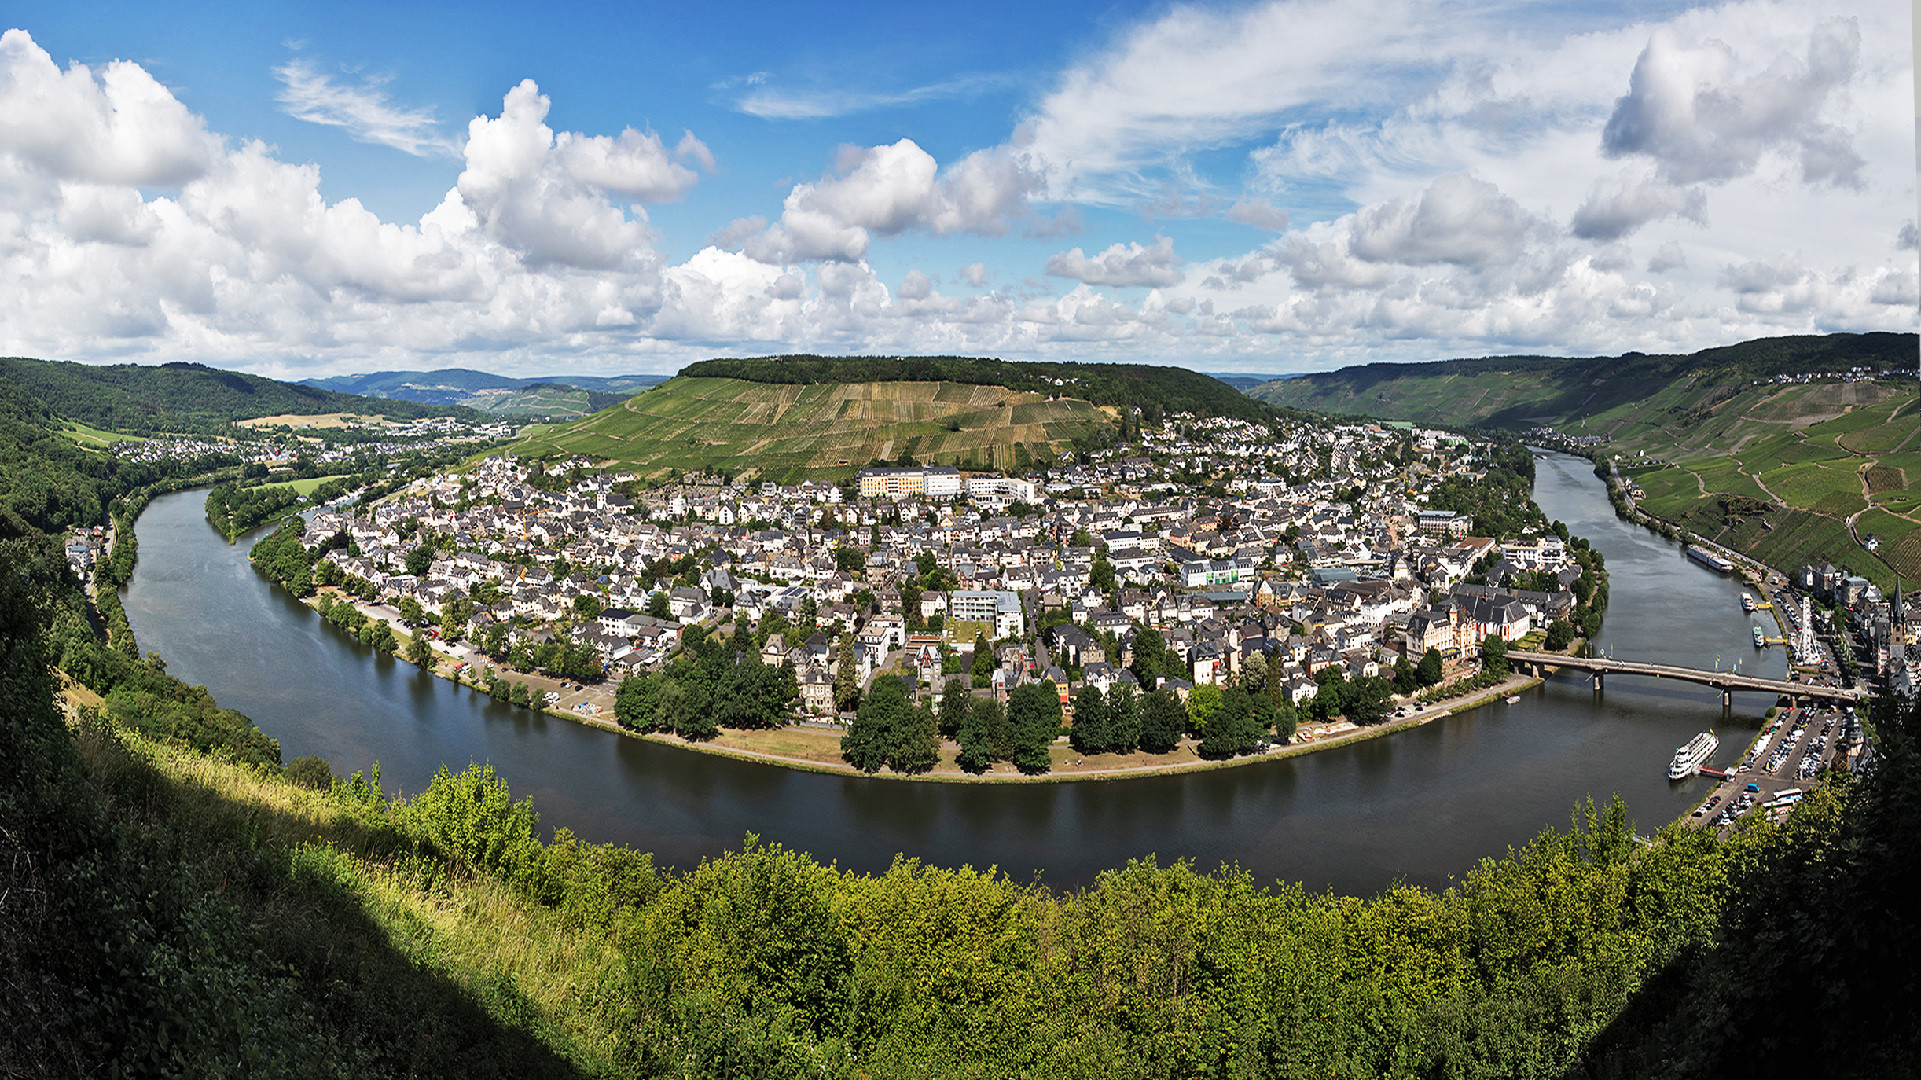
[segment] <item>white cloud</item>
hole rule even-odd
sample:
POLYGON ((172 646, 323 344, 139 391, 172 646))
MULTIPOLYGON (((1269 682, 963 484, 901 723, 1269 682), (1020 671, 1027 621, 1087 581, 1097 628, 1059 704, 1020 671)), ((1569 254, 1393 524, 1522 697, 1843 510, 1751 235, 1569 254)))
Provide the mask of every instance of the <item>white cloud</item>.
MULTIPOLYGON (((555 133, 544 123, 551 103, 529 79, 507 92, 499 118, 477 117, 469 122, 464 169, 456 181, 457 197, 486 232, 538 262, 604 269, 647 250, 654 236, 641 211, 630 212, 609 201, 609 195, 642 202, 660 202, 680 198, 697 180, 696 172, 673 159, 658 136, 629 128, 616 137, 555 133)), ((704 145, 690 136, 682 141, 679 157, 711 160, 704 145)))
POLYGON ((964 232, 989 236, 1004 235, 1011 221, 1031 214, 1026 200, 1035 181, 1011 155, 998 149, 974 152, 941 174, 935 159, 910 139, 902 139, 892 145, 842 149, 834 173, 816 182, 796 185, 785 199, 780 220, 746 241, 743 250, 753 258, 772 263, 825 260, 854 261, 865 257, 872 235, 893 236, 912 229, 940 235, 964 232))
POLYGON ((1662 245, 1650 259, 1647 268, 1648 272, 1658 274, 1688 267, 1685 253, 1677 241, 1668 241, 1662 245))
POLYGON ((1228 220, 1275 232, 1283 232, 1289 227, 1289 214, 1262 199, 1243 197, 1235 202, 1224 214, 1228 220))
POLYGON ((1367 261, 1412 264, 1448 263, 1465 266, 1482 266, 1512 261, 1537 221, 1512 199, 1487 182, 1462 174, 1447 174, 1436 179, 1425 191, 1362 210, 1352 218, 1348 243, 1354 255, 1367 261))
POLYGON ((1855 77, 1860 54, 1860 29, 1857 20, 1836 18, 1818 23, 1810 34, 1804 59, 1781 53, 1765 69, 1756 70, 1718 39, 1690 44, 1669 28, 1657 30, 1642 53, 1602 135, 1603 152, 1612 157, 1643 155, 1656 161, 1663 176, 1673 182, 1724 181, 1753 173, 1765 153, 1776 152, 1796 159, 1803 179, 1811 183, 1857 184, 1863 164, 1846 131, 1822 118, 1829 97, 1855 77))
POLYGON ((369 79, 359 85, 339 83, 304 58, 294 58, 273 69, 282 86, 275 98, 288 116, 302 121, 341 128, 358 141, 392 147, 410 155, 422 157, 439 156, 458 157, 459 147, 439 130, 431 107, 403 107, 393 103, 384 89, 386 78, 369 79))
POLYGON ((12 29, 0 35, 0 147, 23 164, 54 179, 154 187, 175 187, 204 173, 220 150, 220 141, 207 132, 203 122, 137 64, 113 60, 97 73, 76 62, 63 73, 24 30, 12 29))
POLYGON ((974 288, 982 288, 988 283, 990 276, 986 265, 981 262, 975 262, 961 268, 960 273, 961 278, 974 288))
POLYGON ((842 116, 860 112, 970 95, 1005 83, 1003 76, 970 75, 900 91, 863 91, 844 86, 807 90, 790 90, 768 86, 766 73, 742 81, 747 90, 736 98, 735 107, 741 112, 766 119, 818 119, 842 116))
POLYGON ((1638 178, 1616 177, 1596 182, 1571 220, 1571 230, 1576 237, 1609 242, 1627 236, 1646 224, 1677 215, 1699 223, 1705 219, 1705 193, 1699 188, 1681 188, 1650 177, 1638 178))
POLYGON ((1174 252, 1171 238, 1162 236, 1149 248, 1138 243, 1114 244, 1093 258, 1087 257, 1079 247, 1049 257, 1044 268, 1049 275, 1076 279, 1086 284, 1122 287, 1152 286, 1165 287, 1179 284, 1184 279, 1183 262, 1174 252))

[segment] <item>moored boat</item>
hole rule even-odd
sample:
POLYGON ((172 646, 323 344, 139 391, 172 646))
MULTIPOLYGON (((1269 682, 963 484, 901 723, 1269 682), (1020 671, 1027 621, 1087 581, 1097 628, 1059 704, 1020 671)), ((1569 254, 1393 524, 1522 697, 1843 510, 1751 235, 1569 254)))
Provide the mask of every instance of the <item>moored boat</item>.
POLYGON ((1683 779, 1696 772, 1718 747, 1718 738, 1710 731, 1697 734, 1688 743, 1677 749, 1668 769, 1668 779, 1673 780, 1683 779))

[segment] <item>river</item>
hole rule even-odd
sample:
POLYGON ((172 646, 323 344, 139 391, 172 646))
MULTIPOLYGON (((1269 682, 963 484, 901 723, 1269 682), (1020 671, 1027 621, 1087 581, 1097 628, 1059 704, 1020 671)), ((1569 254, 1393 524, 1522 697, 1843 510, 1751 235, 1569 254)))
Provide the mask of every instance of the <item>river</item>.
MULTIPOLYGON (((341 775, 378 763, 389 792, 419 792, 439 767, 490 761, 518 796, 531 796, 547 830, 563 825, 589 841, 618 841, 682 868, 738 845, 749 832, 855 871, 884 870, 898 853, 938 865, 994 866, 1021 879, 1074 887, 1134 857, 1188 858, 1204 869, 1233 862, 1257 877, 1367 896, 1399 881, 1437 888, 1549 826, 1565 827, 1578 802, 1621 794, 1643 833, 1687 811, 1707 780, 1669 783, 1663 773, 1674 748, 1705 727, 1723 734, 1716 764, 1736 761, 1768 702, 1755 695, 1736 696, 1734 718, 1724 719, 1717 691, 1685 684, 1616 678, 1598 695, 1579 674, 1558 675, 1511 705, 1496 704, 1383 738, 1288 759, 1185 775, 1034 785, 960 785, 822 775, 735 760, 642 741, 498 703, 364 648, 252 571, 246 557, 251 538, 229 547, 203 518, 204 491, 156 498, 136 524, 141 558, 124 602, 141 646, 164 657, 172 674, 205 687, 280 741, 286 759, 318 753, 341 775)), ((1554 454, 1538 460, 1535 497, 1545 511, 1604 552, 1612 576, 1610 606, 1599 645, 1613 656, 1707 667, 1742 660, 1743 671, 1780 677, 1786 670, 1781 650, 1753 650, 1738 583, 1688 562, 1676 545, 1616 519, 1587 461, 1554 454)))

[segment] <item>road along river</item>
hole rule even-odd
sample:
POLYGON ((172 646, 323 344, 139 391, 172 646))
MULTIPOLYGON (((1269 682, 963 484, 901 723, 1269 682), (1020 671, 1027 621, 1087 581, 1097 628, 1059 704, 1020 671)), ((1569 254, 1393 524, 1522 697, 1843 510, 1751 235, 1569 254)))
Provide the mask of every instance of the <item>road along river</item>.
MULTIPOLYGON (((1675 747, 1710 726, 1724 736, 1715 764, 1736 761, 1769 701, 1737 694, 1733 722, 1724 721, 1718 693, 1705 687, 1621 678, 1596 695, 1583 675, 1562 674, 1521 696, 1400 733, 1285 760, 1182 775, 1038 785, 963 785, 830 776, 735 760, 637 740, 509 706, 364 648, 252 570, 246 558, 252 536, 231 547, 205 522, 201 490, 156 498, 137 523, 141 559, 124 601, 142 647, 165 657, 169 671, 249 715, 293 757, 319 753, 340 775, 379 762, 389 791, 418 792, 438 767, 490 761, 518 796, 532 796, 546 828, 565 825, 587 840, 622 842, 682 867, 735 846, 750 832, 853 870, 883 870, 898 853, 940 865, 996 866, 1017 877, 1070 887, 1137 856, 1238 864, 1257 876, 1366 895, 1399 881, 1438 887, 1550 826, 1565 827, 1577 802, 1621 794, 1643 833, 1687 812, 1709 781, 1668 782, 1663 773, 1675 747)), ((1779 678, 1786 670, 1780 650, 1754 651, 1736 583, 1686 560, 1676 545, 1616 519, 1587 461, 1555 454, 1540 459, 1534 495, 1545 511, 1603 550, 1612 576, 1610 606, 1599 645, 1615 657, 1705 667, 1742 660, 1742 671, 1779 678)))

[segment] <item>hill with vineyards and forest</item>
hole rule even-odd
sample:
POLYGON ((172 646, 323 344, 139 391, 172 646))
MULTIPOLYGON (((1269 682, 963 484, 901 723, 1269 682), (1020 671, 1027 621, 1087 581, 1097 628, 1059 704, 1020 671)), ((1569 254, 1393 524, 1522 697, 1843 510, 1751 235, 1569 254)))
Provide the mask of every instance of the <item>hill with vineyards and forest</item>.
POLYGON ((908 461, 989 470, 1012 470, 1055 461, 1064 453, 1106 445, 1133 426, 1174 412, 1259 419, 1274 412, 1213 378, 1179 368, 1014 362, 960 358, 789 357, 703 361, 687 367, 675 379, 583 420, 529 434, 515 450, 533 457, 580 455, 602 463, 634 467, 650 477, 677 471, 716 471, 772 479, 843 477, 870 463, 908 461))
POLYGON ((1917 335, 1876 333, 1762 339, 1682 356, 1626 356, 1577 359, 1514 357, 1358 367, 1268 383, 1252 391, 1263 399, 1303 407, 1421 422, 1517 429, 1551 427, 1614 459, 1643 492, 1638 505, 1691 534, 1703 536, 1790 572, 1805 563, 1827 561, 1892 589, 1896 577, 1921 580, 1921 402, 1917 402, 1917 335))

